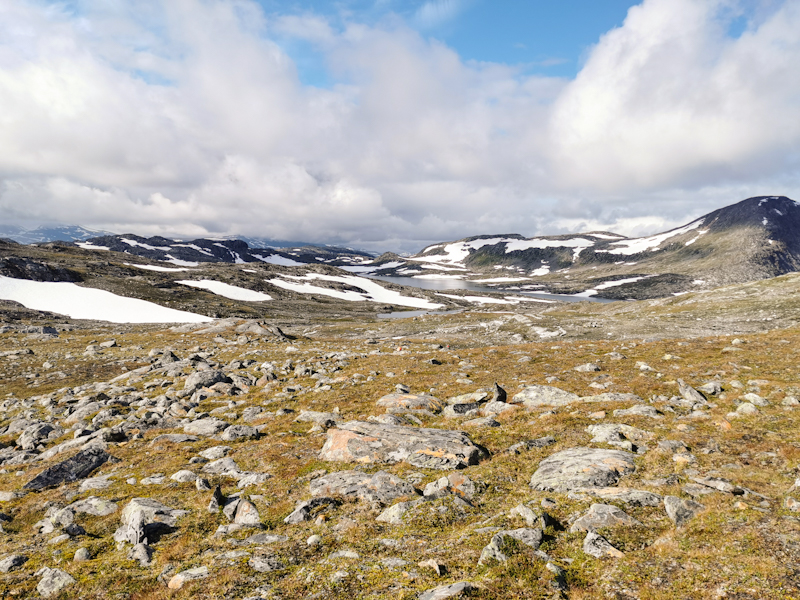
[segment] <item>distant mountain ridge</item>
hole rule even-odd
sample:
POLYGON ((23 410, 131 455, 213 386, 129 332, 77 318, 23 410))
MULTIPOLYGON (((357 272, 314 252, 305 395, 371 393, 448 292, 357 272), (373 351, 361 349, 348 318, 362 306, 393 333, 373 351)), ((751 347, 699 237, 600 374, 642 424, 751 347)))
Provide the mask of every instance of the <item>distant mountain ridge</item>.
POLYGON ((81 226, 69 225, 63 225, 61 226, 41 226, 31 229, 14 226, 0 226, 0 237, 12 240, 22 244, 44 243, 56 241, 64 241, 68 242, 83 241, 94 237, 113 234, 106 231, 89 229, 81 226))
POLYGON ((713 211, 678 228, 642 238, 628 238, 615 233, 599 232, 526 238, 517 234, 483 235, 430 245, 416 255, 374 263, 368 273, 383 276, 430 278, 438 277, 473 279, 491 274, 500 276, 481 280, 508 289, 585 295, 617 299, 661 297, 682 292, 762 279, 800 270, 800 204, 784 196, 758 196, 713 211))
POLYGON ((294 266, 324 263, 332 266, 345 267, 361 264, 373 260, 373 255, 365 252, 343 248, 308 245, 292 248, 252 248, 245 241, 238 239, 208 239, 204 238, 187 241, 179 241, 158 236, 147 238, 131 234, 94 237, 75 244, 86 250, 105 251, 109 250, 143 257, 152 260, 166 262, 181 266, 195 266, 204 262, 248 263, 263 262, 286 266, 294 266))

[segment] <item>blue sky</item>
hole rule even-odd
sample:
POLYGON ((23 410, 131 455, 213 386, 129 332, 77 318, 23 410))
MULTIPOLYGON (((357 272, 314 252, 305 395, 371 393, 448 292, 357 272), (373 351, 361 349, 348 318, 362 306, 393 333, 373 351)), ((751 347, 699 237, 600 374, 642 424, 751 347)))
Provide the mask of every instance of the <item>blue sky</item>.
POLYGON ((528 236, 606 230, 632 236, 660 232, 752 195, 800 195, 800 0, 667 0, 617 1, 359 0, 278 2, 271 0, 7 0, 0 6, 0 225, 31 225, 68 223, 120 232, 179 237, 242 235, 350 245, 374 250, 416 251, 428 244, 482 234, 517 232, 528 236))
MULTIPOLYGON (((376 24, 398 21, 419 31, 421 35, 437 40, 454 49, 464 60, 494 62, 518 66, 523 73, 539 73, 551 76, 574 77, 591 46, 595 45, 603 33, 622 24, 629 8, 638 3, 630 0, 550 0, 436 0, 432 1, 362 0, 284 2, 271 0, 258 0, 268 15, 303 14, 323 15, 339 28, 349 21, 376 24)), ((301 79, 312 85, 330 86, 334 81, 326 68, 323 54, 315 50, 314 45, 284 38, 281 45, 297 62, 301 79)))

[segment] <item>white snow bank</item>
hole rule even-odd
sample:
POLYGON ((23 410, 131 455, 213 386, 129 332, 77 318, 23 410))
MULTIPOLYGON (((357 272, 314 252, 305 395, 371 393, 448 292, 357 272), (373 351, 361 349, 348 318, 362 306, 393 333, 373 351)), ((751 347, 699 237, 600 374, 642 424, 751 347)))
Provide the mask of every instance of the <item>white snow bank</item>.
POLYGON ((167 251, 171 250, 171 247, 167 246, 158 247, 146 244, 138 241, 125 238, 120 238, 120 242, 121 241, 133 247, 140 247, 145 249, 167 251))
POLYGON ((631 255, 650 250, 654 251, 658 250, 661 243, 670 238, 687 233, 701 226, 705 220, 700 219, 681 228, 680 228, 650 237, 625 240, 610 243, 610 246, 619 246, 612 250, 603 250, 603 252, 620 255, 631 255))
POLYGON ((165 259, 159 262, 165 262, 173 264, 180 266, 191 267, 195 267, 199 266, 199 262, 190 261, 186 261, 178 259, 169 254, 167 254, 165 259))
POLYGON ((154 265, 142 265, 130 263, 123 263, 127 266, 131 266, 137 268, 154 271, 161 272, 180 272, 187 271, 187 268, 175 268, 165 267, 154 265))
POLYGON ((272 279, 267 281, 278 287, 297 292, 324 295, 349 301, 372 301, 419 308, 429 309, 442 308, 443 304, 433 303, 426 299, 404 296, 398 292, 384 288, 374 281, 356 276, 331 276, 319 274, 308 274, 304 276, 281 275, 285 278, 303 281, 303 283, 288 281, 284 279, 272 279), (313 285, 307 282, 313 280, 319 280, 343 283, 364 291, 358 292, 351 290, 337 290, 313 285))
POLYGON ((578 237, 569 239, 555 240, 539 238, 535 238, 530 240, 511 240, 506 243, 506 253, 531 249, 541 249, 561 247, 580 248, 581 250, 594 245, 593 241, 578 237))
POLYGON ((95 245, 88 242, 74 242, 77 246, 83 249, 89 250, 108 251, 110 250, 110 247, 95 245))
POLYGON ((573 295, 579 297, 588 297, 596 295, 599 290, 607 289, 613 287, 635 282, 646 278, 648 276, 640 276, 631 278, 617 280, 611 281, 607 281, 596 286, 592 289, 587 290, 573 295))
POLYGON ((117 323, 189 323, 210 322, 212 318, 188 312, 172 309, 139 299, 123 297, 103 290, 81 287, 73 283, 65 282, 40 282, 17 279, 0 276, 0 299, 16 301, 31 309, 58 313, 77 319, 90 319, 107 321, 117 323))
POLYGON ((302 266, 306 263, 304 263, 297 261, 284 257, 275 254, 264 257, 264 256, 253 254, 253 256, 266 263, 282 266, 302 266))
POLYGON ((473 283, 496 283, 513 282, 526 281, 529 279, 525 277, 499 277, 495 278, 483 279, 479 279, 469 280, 473 283))
POLYGON ((232 285, 217 281, 204 279, 199 281, 189 280, 184 280, 175 282, 188 286, 207 290, 217 295, 225 297, 233 300, 253 302, 272 300, 272 297, 264 293, 232 285))

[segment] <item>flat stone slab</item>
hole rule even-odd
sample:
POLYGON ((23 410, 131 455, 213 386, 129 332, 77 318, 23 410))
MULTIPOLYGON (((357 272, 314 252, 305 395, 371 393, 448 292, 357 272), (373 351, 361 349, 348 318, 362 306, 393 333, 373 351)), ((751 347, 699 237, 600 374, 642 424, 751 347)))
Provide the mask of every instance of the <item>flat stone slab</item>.
POLYGON ((570 531, 575 532, 588 531, 607 527, 630 526, 642 526, 642 523, 615 506, 604 504, 592 504, 588 512, 576 520, 571 526, 570 531))
POLYGON ((355 497, 368 502, 376 502, 383 505, 389 504, 394 499, 415 497, 419 494, 413 486, 400 478, 380 470, 372 475, 358 471, 340 471, 312 480, 309 485, 311 493, 314 497, 327 496, 336 496, 355 497))
POLYGON ((528 409, 540 406, 564 406, 581 401, 580 397, 576 394, 555 387, 543 385, 530 385, 512 397, 511 403, 518 404, 524 404, 528 409))
POLYGON ((459 598, 466 597, 478 588, 470 582, 463 581, 452 584, 440 586, 426 591, 420 594, 419 600, 444 600, 448 598, 459 598))
POLYGON ((38 490, 78 480, 84 478, 111 458, 109 454, 99 447, 91 447, 79 452, 74 456, 48 468, 23 486, 23 489, 38 490))
POLYGON ((476 464, 489 456, 487 450, 473 443, 466 433, 457 431, 402 426, 356 421, 350 421, 327 431, 327 439, 319 455, 321 460, 370 464, 394 463, 403 461, 417 467, 445 470, 457 469, 476 464))
POLYGON ((417 394, 391 393, 380 398, 376 403, 377 407, 385 408, 387 412, 391 413, 396 412, 404 412, 410 410, 428 410, 434 413, 439 413, 444 407, 447 404, 434 396, 423 394, 417 394))
POLYGON ((585 493, 607 501, 617 501, 634 506, 660 506, 663 501, 662 496, 652 492, 622 487, 599 487, 597 488, 577 488, 571 491, 579 493, 585 493))
POLYGON ((617 484, 619 477, 635 472, 634 455, 626 451, 579 447, 561 451, 541 461, 537 470, 532 476, 530 484, 535 490, 563 492, 572 491, 578 488, 607 487, 617 484))
POLYGON ((199 419, 185 425, 183 430, 188 434, 207 436, 212 436, 226 429, 230 424, 222 420, 211 417, 206 417, 208 418, 199 419))

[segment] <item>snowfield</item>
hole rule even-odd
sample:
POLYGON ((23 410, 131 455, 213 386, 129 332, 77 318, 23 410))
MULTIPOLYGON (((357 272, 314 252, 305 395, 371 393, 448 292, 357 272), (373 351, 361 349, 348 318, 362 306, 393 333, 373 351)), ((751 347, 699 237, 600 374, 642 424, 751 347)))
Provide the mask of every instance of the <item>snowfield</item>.
POLYGON ((127 266, 131 266, 137 268, 159 272, 180 272, 187 271, 189 268, 175 268, 165 267, 154 265, 142 265, 130 263, 123 263, 127 266))
POLYGON ((282 277, 296 281, 288 281, 284 279, 272 279, 267 281, 278 287, 292 291, 303 293, 324 295, 349 301, 371 301, 425 309, 434 309, 443 307, 443 304, 433 303, 426 299, 404 296, 398 292, 384 288, 374 281, 356 276, 331 276, 319 274, 308 274, 304 276, 292 276, 283 274, 282 277), (309 282, 315 280, 319 280, 343 283, 364 291, 358 292, 351 290, 337 290, 314 285, 309 282))
POLYGON ((53 312, 77 319, 87 319, 107 321, 117 323, 197 323, 214 321, 209 317, 169 308, 139 299, 123 297, 103 290, 81 287, 73 283, 65 282, 44 282, 16 279, 0 276, 0 299, 15 301, 30 309, 53 312))
POLYGON ((256 302, 272 300, 272 297, 264 293, 232 285, 217 281, 204 279, 199 281, 191 280, 185 280, 175 281, 177 283, 209 291, 217 295, 225 297, 234 300, 252 302, 256 302))
POLYGON ((263 262, 280 266, 302 266, 306 264, 304 263, 274 254, 265 257, 261 255, 253 254, 253 256, 257 258, 263 262))

